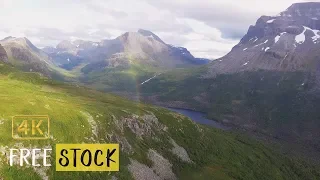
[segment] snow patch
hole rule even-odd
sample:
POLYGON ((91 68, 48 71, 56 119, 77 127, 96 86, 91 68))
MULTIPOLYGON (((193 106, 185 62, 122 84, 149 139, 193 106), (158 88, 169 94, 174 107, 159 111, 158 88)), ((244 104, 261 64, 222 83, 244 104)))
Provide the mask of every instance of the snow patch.
POLYGON ((268 46, 265 50, 265 52, 271 48, 269 47, 268 46))
POLYGON ((316 41, 320 38, 319 31, 320 30, 316 30, 308 28, 307 29, 312 31, 314 34, 314 35, 315 36, 311 37, 314 43, 316 43, 316 41))
POLYGON ((252 41, 253 39, 253 42, 257 41, 259 39, 256 37, 252 38, 248 41, 252 41))
POLYGON ((307 29, 307 27, 303 26, 304 28, 303 32, 298 35, 295 37, 295 41, 300 44, 304 43, 305 41, 305 33, 307 29))
POLYGON ((249 48, 244 48, 243 51, 245 51, 249 48))
POLYGON ((70 62, 70 59, 68 57, 67 61, 70 62))
POLYGON ((275 43, 277 43, 279 41, 280 37, 280 35, 277 35, 275 38, 275 43))
POLYGON ((255 47, 259 46, 268 42, 268 40, 267 40, 262 43, 258 44, 253 47, 255 47))
POLYGON ((246 66, 249 62, 248 60, 247 62, 242 65, 242 66, 246 66))
POLYGON ((268 20, 267 23, 271 23, 276 19, 270 19, 272 20, 268 20))
POLYGON ((310 19, 317 20, 319 19, 317 17, 314 17, 310 19))
POLYGON ((316 43, 316 42, 320 37, 319 33, 318 35, 319 31, 320 30, 315 30, 305 26, 303 26, 304 28, 303 32, 301 34, 297 35, 295 39, 297 43, 301 44, 305 42, 305 34, 306 30, 309 30, 313 32, 314 36, 311 37, 314 43, 316 43))

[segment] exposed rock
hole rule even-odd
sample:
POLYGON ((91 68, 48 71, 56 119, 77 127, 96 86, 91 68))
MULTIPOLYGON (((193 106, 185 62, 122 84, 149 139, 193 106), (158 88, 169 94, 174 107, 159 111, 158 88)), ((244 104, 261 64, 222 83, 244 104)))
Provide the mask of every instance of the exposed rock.
POLYGON ((135 134, 140 138, 144 137, 142 136, 146 136, 150 137, 150 136, 155 134, 154 130, 155 131, 164 131, 167 129, 166 126, 165 126, 159 122, 157 118, 154 114, 149 114, 151 115, 144 115, 140 117, 137 115, 133 115, 130 117, 129 117, 122 118, 119 120, 114 117, 113 118, 114 121, 117 128, 123 133, 124 127, 127 127, 135 134))
POLYGON ((108 139, 110 139, 111 143, 119 143, 120 145, 121 151, 125 152, 125 153, 129 154, 133 153, 133 151, 132 147, 125 137, 117 135, 116 133, 113 133, 109 135, 108 139))
POLYGON ((151 149, 149 149, 148 153, 148 157, 153 163, 153 164, 152 168, 140 163, 136 160, 130 159, 131 162, 128 167, 129 170, 132 174, 135 180, 175 180, 176 178, 175 174, 172 171, 172 164, 158 153, 155 151, 151 149))
POLYGON ((166 159, 165 158, 155 151, 151 149, 149 149, 148 153, 148 157, 151 161, 152 159, 153 164, 152 168, 158 176, 162 179, 168 180, 172 180, 176 179, 176 177, 175 175, 172 171, 172 164, 166 159))
POLYGON ((112 175, 111 180, 117 180, 119 179, 115 176, 113 176, 112 175))
POLYGON ((171 152, 179 157, 182 161, 186 162, 191 163, 192 161, 189 156, 187 152, 184 148, 180 146, 171 138, 170 141, 173 146, 174 146, 172 150, 171 151, 171 152))
POLYGON ((130 171, 132 175, 135 180, 161 180, 161 179, 158 175, 154 173, 153 169, 152 169, 145 165, 138 162, 138 161, 131 159, 130 160, 131 163, 128 166, 128 170, 130 171))

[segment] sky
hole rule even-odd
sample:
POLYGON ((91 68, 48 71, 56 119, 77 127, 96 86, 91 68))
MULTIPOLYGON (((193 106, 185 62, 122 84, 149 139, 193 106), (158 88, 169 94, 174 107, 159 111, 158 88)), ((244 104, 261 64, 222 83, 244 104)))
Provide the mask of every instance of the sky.
POLYGON ((26 37, 39 48, 47 46, 56 46, 61 40, 70 40, 81 39, 85 40, 98 41, 115 38, 128 31, 136 31, 141 28, 152 31, 156 34, 165 42, 172 45, 186 47, 195 57, 212 58, 217 58, 222 56, 229 52, 234 45, 238 43, 247 30, 250 25, 254 25, 257 19, 263 15, 273 16, 288 8, 293 3, 300 2, 304 0, 189 0, 98 0, 0 0, 0 39, 4 38, 8 36, 21 37, 26 37))

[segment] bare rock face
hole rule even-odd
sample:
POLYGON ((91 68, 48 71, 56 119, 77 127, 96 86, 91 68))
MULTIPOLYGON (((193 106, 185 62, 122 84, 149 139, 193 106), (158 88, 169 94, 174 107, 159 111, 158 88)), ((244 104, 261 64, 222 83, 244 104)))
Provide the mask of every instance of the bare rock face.
POLYGON ((4 47, 0 45, 0 61, 7 62, 8 61, 8 57, 6 52, 4 48, 2 48, 4 47))
POLYGON ((316 70, 320 53, 320 3, 298 3, 292 5, 286 10, 275 16, 263 16, 259 18, 254 26, 250 26, 247 33, 236 46, 233 47, 232 51, 225 56, 214 61, 210 66, 209 76, 215 76, 216 74, 231 73, 242 71, 254 71, 259 69, 283 71, 312 71, 316 70))
POLYGON ((167 127, 159 122, 157 118, 154 114, 149 114, 151 115, 142 115, 144 116, 133 115, 129 117, 118 119, 114 117, 113 118, 115 124, 118 130, 122 131, 123 132, 126 127, 130 129, 138 138, 148 137, 152 137, 153 134, 154 136, 156 132, 160 132, 166 131, 167 127))
POLYGON ((160 154, 154 150, 149 148, 148 153, 148 157, 152 162, 153 163, 152 167, 149 167, 145 165, 140 163, 134 159, 130 159, 131 163, 129 164, 128 169, 131 173, 132 174, 134 179, 139 180, 173 180, 177 179, 176 175, 173 173, 172 168, 172 164, 160 154))

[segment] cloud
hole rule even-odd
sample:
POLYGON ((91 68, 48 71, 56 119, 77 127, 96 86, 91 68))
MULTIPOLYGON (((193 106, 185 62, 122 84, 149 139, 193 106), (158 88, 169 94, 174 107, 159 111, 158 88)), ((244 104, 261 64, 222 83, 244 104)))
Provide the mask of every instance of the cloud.
POLYGON ((229 0, 220 1, 204 0, 186 0, 188 1, 178 0, 174 1, 170 0, 164 0, 160 1, 156 0, 145 0, 156 7, 169 9, 172 12, 178 17, 195 19, 196 20, 203 22, 212 27, 217 28, 222 32, 222 37, 229 38, 241 38, 246 32, 248 28, 251 24, 255 24, 255 21, 262 15, 275 15, 282 11, 283 11, 293 3, 297 2, 301 2, 301 0, 267 0, 269 1, 261 0, 243 0, 239 1, 229 0))
POLYGON ((0 37, 10 36, 26 36, 36 45, 41 47, 49 45, 55 46, 61 40, 78 38, 86 40, 99 41, 103 39, 115 38, 125 32, 130 31, 136 31, 140 28, 150 30, 157 34, 167 43, 187 47, 195 56, 210 57, 217 57, 222 56, 228 52, 239 40, 246 32, 249 26, 254 23, 263 14, 270 15, 274 15, 286 9, 294 0, 284 0, 280 1, 272 0, 267 1, 259 0, 244 0, 240 1, 228 0, 221 1, 205 0, 137 0, 133 1, 119 0, 115 1, 107 0, 54 0, 56 1, 42 0, 0 0, 1 11, 0 12, 0 37))

